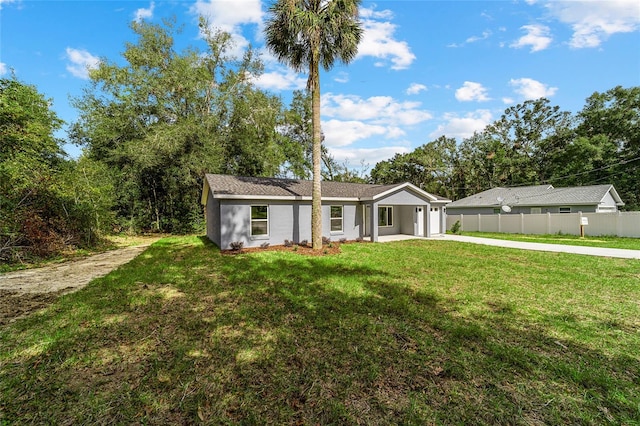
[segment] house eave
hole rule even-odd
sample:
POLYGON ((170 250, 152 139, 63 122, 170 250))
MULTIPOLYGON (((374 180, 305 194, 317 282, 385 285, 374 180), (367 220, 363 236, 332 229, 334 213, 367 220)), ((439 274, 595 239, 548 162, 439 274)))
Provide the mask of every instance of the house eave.
MULTIPOLYGON (((214 198, 232 200, 261 200, 284 201, 312 201, 312 196, 284 196, 262 195, 249 195, 227 194, 213 194, 214 198)), ((335 201, 342 202, 357 202, 361 200, 356 197, 322 197, 321 200, 331 202, 335 201)))

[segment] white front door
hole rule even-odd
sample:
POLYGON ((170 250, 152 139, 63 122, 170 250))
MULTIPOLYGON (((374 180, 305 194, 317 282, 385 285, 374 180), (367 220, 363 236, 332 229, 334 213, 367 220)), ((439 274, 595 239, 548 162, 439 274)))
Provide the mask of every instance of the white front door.
POLYGON ((441 232, 440 221, 440 211, 441 207, 431 207, 430 216, 430 228, 431 234, 440 234, 441 232))
POLYGON ((423 237, 424 235, 424 207, 415 207, 414 214, 414 224, 415 236, 423 237))

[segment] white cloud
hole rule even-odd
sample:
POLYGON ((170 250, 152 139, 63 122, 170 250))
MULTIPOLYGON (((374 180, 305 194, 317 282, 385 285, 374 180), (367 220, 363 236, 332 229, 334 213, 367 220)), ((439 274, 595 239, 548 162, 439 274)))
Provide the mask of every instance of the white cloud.
POLYGON ((90 69, 94 69, 98 67, 100 59, 83 49, 78 49, 67 47, 66 50, 66 57, 70 62, 65 68, 74 76, 83 79, 88 79, 89 77, 88 73, 90 69))
POLYGON ((509 97, 503 97, 502 100, 503 103, 506 104, 512 104, 514 103, 514 99, 509 97))
POLYGON ((3 4, 7 4, 17 2, 17 0, 0 0, 0 11, 2 8, 3 4))
POLYGON ((549 35, 550 29, 544 25, 526 25, 519 28, 527 33, 509 46, 511 47, 516 48, 522 48, 527 46, 531 46, 531 52, 535 52, 543 50, 547 48, 553 40, 549 35))
POLYGON ((487 95, 487 89, 479 83, 475 82, 465 81, 462 87, 458 88, 455 93, 455 96, 457 100, 465 102, 468 101, 476 101, 481 102, 491 100, 487 95))
POLYGON ((341 164, 346 161, 351 168, 358 169, 362 160, 366 166, 374 167, 379 162, 387 160, 397 154, 404 154, 411 151, 405 146, 383 146, 385 147, 373 148, 354 148, 350 149, 340 148, 328 148, 329 153, 337 162, 341 164))
POLYGON ((408 95, 414 95, 427 90, 427 86, 417 83, 412 83, 406 91, 407 96, 408 95))
MULTIPOLYGON (((260 0, 237 0, 233 1, 223 0, 197 0, 195 4, 191 6, 190 12, 197 16, 202 16, 207 19, 211 29, 217 29, 225 31, 231 34, 233 44, 233 48, 228 52, 231 56, 240 57, 245 50, 249 43, 242 33, 242 26, 249 24, 257 24, 260 29, 263 24, 263 14, 260 0)), ((257 31, 257 37, 261 37, 261 31, 257 31)))
POLYGON ((297 73, 290 69, 277 69, 273 71, 266 72, 254 79, 254 83, 259 87, 264 89, 283 90, 298 90, 306 88, 307 79, 302 77, 297 73))
POLYGON ((354 95, 335 95, 330 92, 322 96, 322 112, 323 116, 332 117, 337 117, 344 120, 349 120, 370 121, 375 124, 381 124, 395 126, 407 126, 414 125, 432 118, 432 115, 427 111, 420 109, 421 102, 399 102, 388 96, 376 96, 364 99, 354 95))
POLYGON ((365 123, 361 121, 344 121, 332 119, 334 120, 322 121, 322 129, 325 136, 324 144, 328 147, 341 147, 350 145, 359 140, 375 136, 387 135, 388 131, 385 126, 365 123))
POLYGON ((0 62, 0 76, 1 76, 7 73, 8 70, 6 64, 2 62, 0 62))
POLYGON ((333 80, 339 83, 345 83, 349 82, 349 74, 345 72, 339 72, 337 76, 333 80))
POLYGON ((510 79, 509 85, 513 87, 515 92, 520 95, 526 100, 534 100, 543 97, 550 97, 554 95, 558 89, 557 87, 550 87, 547 85, 538 81, 528 78, 521 78, 519 79, 510 79))
POLYGON ((146 8, 140 8, 135 11, 134 16, 134 21, 139 22, 140 22, 144 19, 149 19, 153 17, 153 12, 155 7, 155 3, 152 1, 150 4, 149 8, 145 9, 146 8))
POLYGON ((482 109, 474 112, 468 113, 465 116, 461 117, 453 113, 448 113, 444 115, 445 123, 438 126, 436 130, 429 135, 433 139, 437 138, 443 135, 448 137, 452 137, 460 139, 471 137, 476 131, 480 131, 493 121, 491 112, 487 110, 482 109))
POLYGON ((574 32, 569 44, 574 48, 582 48, 597 47, 612 34, 633 32, 640 30, 640 16, 638 0, 608 0, 606 1, 576 1, 548 2, 546 6, 552 15, 562 22, 571 26, 574 32))
POLYGON ((468 38, 467 37, 466 43, 473 43, 478 41, 487 39, 491 36, 492 32, 490 30, 486 30, 484 31, 483 31, 481 36, 472 36, 468 38))
POLYGON ((375 63, 376 66, 385 66, 388 60, 392 62, 391 68, 395 70, 399 70, 408 68, 416 58, 406 41, 398 41, 393 37, 397 26, 389 21, 393 16, 391 12, 387 10, 383 11, 377 11, 373 9, 360 8, 360 16, 364 32, 360 43, 358 47, 358 57, 371 56, 382 60, 375 63), (387 21, 378 21, 379 19, 386 19, 387 21))

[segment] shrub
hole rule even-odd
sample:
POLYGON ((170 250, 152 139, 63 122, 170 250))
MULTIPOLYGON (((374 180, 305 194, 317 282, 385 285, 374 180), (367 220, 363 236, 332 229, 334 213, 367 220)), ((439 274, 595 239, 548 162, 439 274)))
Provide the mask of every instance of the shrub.
POLYGON ((244 245, 245 244, 241 241, 237 241, 235 242, 231 242, 230 245, 231 249, 235 251, 241 251, 244 245))
POLYGON ((269 247, 270 245, 270 243, 266 242, 264 242, 259 246, 263 249, 265 249, 269 247))
POLYGON ((343 244, 347 242, 347 239, 345 238, 340 238, 339 241, 342 245, 343 244))
POLYGON ((327 244, 331 243, 331 239, 328 237, 324 237, 323 235, 322 239, 322 243, 323 245, 327 245, 327 244))
POLYGON ((460 221, 456 221, 452 226, 451 228, 451 232, 454 234, 460 234, 460 230, 461 226, 460 221))
POLYGON ((284 246, 287 247, 292 247, 294 245, 293 241, 291 241, 287 239, 285 239, 284 242, 284 246))
POLYGON ((358 237, 354 240, 357 242, 363 242, 363 238, 359 236, 360 237, 358 237))
POLYGON ((307 247, 308 245, 308 240, 305 239, 305 240, 300 241, 299 244, 300 246, 307 247))

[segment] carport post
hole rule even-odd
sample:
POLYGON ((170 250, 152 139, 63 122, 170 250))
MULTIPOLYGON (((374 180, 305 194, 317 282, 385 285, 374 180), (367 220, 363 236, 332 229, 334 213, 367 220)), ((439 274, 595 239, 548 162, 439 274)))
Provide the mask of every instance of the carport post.
POLYGON ((371 221, 371 242, 377 242, 378 240, 378 207, 377 209, 378 204, 376 203, 372 203, 371 206, 370 223, 371 221))

